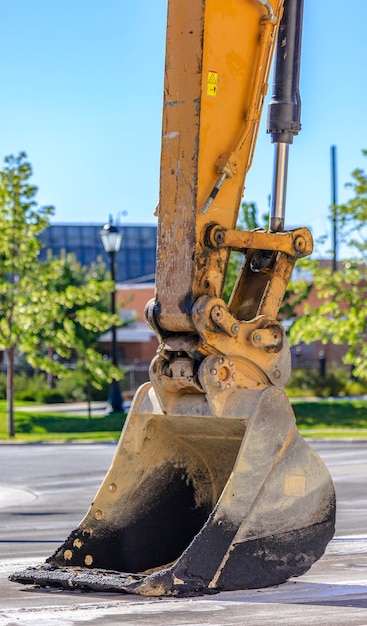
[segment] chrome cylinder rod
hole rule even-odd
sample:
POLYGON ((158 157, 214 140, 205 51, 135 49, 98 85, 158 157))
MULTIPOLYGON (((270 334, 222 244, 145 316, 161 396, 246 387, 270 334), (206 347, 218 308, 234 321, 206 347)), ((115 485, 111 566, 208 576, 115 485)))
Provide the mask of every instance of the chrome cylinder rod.
POLYGON ((288 164, 289 144, 287 143, 277 142, 279 143, 275 143, 275 152, 274 167, 273 184, 272 201, 270 217, 270 231, 274 232, 283 231, 284 229, 285 218, 286 198, 288 164))

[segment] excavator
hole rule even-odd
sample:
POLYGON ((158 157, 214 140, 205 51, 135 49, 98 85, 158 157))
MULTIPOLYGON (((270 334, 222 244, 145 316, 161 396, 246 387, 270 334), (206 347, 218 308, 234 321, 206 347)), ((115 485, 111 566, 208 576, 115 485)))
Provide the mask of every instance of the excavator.
POLYGON ((159 596, 193 595, 277 585, 306 572, 323 553, 335 530, 335 492, 328 468, 298 432, 292 407, 283 389, 292 371, 286 332, 277 317, 296 260, 312 253, 312 236, 307 228, 285 229, 285 203, 289 146, 301 128, 299 85, 303 0, 168 0, 168 9, 163 111, 155 298, 146 307, 146 319, 157 335, 160 345, 150 367, 150 380, 135 393, 112 463, 88 512, 75 530, 44 564, 11 575, 18 583, 159 596), (236 228, 246 176, 251 164, 273 57, 274 77, 272 97, 268 107, 267 130, 275 147, 273 183, 269 228, 247 231, 236 228), (244 256, 229 302, 221 298, 230 255, 234 251, 244 256))

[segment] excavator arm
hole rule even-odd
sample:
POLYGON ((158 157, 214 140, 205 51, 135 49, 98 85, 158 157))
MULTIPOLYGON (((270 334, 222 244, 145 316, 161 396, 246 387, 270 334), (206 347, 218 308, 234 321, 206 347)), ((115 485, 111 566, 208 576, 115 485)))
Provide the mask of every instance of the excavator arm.
POLYGON ((303 2, 299 0, 286 3, 283 21, 283 1, 229 0, 224 7, 221 1, 193 2, 189 16, 185 0, 169 3, 164 94, 157 262, 156 295, 147 312, 148 321, 161 338, 160 351, 151 368, 151 377, 163 409, 167 411, 178 388, 206 389, 208 402, 224 408, 226 394, 206 387, 203 359, 210 354, 231 357, 232 366, 227 368, 227 391, 240 382, 239 378, 252 388, 263 388, 270 384, 282 387, 290 376, 290 358, 284 330, 276 319, 296 259, 312 252, 312 238, 306 228, 284 233, 286 170, 289 144, 300 128, 298 82, 303 2), (252 160, 275 42, 280 25, 282 40, 278 49, 273 100, 270 105, 268 126, 277 147, 276 152, 273 201, 270 232, 241 232, 235 229, 246 176, 252 160), (228 306, 221 298, 230 254, 233 250, 244 253, 245 261, 228 306))
POLYGON ((221 1, 191 2, 189 11, 185 0, 169 2, 164 93, 156 285, 157 321, 162 329, 169 331, 193 331, 191 309, 196 299, 203 295, 221 297, 228 259, 229 249, 210 245, 209 232, 213 224, 225 229, 235 229, 246 176, 252 159, 269 72, 276 34, 283 2, 261 2, 257 0, 230 0, 225 4, 221 1))
POLYGON ((12 575, 17 582, 154 595, 190 594, 276 585, 305 572, 322 555, 334 532, 335 495, 328 469, 298 433, 293 411, 282 388, 290 376, 290 357, 285 334, 277 316, 295 260, 312 252, 312 237, 306 228, 284 231, 288 148, 300 128, 298 82, 303 0, 273 0, 168 0, 167 46, 164 91, 156 291, 154 300, 147 305, 147 319, 159 337, 159 349, 150 367, 150 379, 134 397, 112 464, 86 516, 46 564, 12 575), (274 188, 269 230, 241 231, 235 228, 246 176, 252 160, 273 52, 278 38, 273 98, 269 108, 268 129, 275 147, 274 188), (221 297, 230 251, 241 252, 245 259, 228 305, 221 297))

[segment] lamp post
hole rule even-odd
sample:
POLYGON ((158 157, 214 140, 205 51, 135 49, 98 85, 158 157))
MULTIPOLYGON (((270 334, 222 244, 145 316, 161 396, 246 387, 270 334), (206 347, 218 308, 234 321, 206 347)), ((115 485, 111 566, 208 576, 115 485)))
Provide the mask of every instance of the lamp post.
MULTIPOLYGON (((122 234, 117 227, 113 223, 112 216, 109 216, 109 223, 104 225, 103 229, 99 232, 102 242, 104 248, 109 257, 111 278, 113 283, 113 288, 111 294, 111 313, 115 316, 116 310, 116 293, 115 286, 116 282, 115 273, 115 257, 120 248, 122 238, 122 234)), ((109 398, 108 402, 109 406, 109 412, 123 412, 123 400, 118 380, 113 380, 110 387, 109 398)), ((112 362, 114 366, 118 367, 117 345, 116 330, 114 323, 111 328, 112 339, 111 344, 111 350, 112 362)))

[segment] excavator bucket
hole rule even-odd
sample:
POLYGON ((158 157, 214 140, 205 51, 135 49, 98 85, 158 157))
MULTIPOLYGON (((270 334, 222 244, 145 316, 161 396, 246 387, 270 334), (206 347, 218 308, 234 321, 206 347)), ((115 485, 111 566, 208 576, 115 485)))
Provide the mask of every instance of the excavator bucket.
POLYGON ((226 590, 255 588, 276 585, 305 572, 322 554, 334 531, 335 502, 333 486, 328 471, 321 460, 298 433, 290 404, 282 391, 273 387, 260 391, 236 391, 228 400, 224 418, 211 415, 203 398, 185 396, 174 414, 165 415, 161 410, 152 386, 146 383, 138 392, 134 400, 111 466, 89 511, 80 525, 44 566, 15 574, 12 579, 22 583, 142 594, 151 596, 204 593, 226 590))
POLYGON ((298 82, 289 80, 288 73, 298 68, 302 0, 191 0, 189 12, 186 0, 168 0, 167 48, 164 97, 156 287, 155 299, 147 308, 147 319, 159 338, 159 348, 150 370, 150 382, 137 390, 111 466, 86 517, 45 565, 14 574, 11 579, 22 583, 157 595, 193 594, 276 585, 305 572, 322 555, 334 532, 335 498, 331 477, 323 462, 298 433, 293 411, 283 389, 290 375, 290 354, 283 327, 276 318, 295 262, 312 251, 312 237, 306 228, 283 232, 286 160, 289 145, 299 128, 299 120, 288 118, 299 98, 281 90, 298 82), (279 28, 281 32, 279 64, 282 89, 276 89, 271 118, 273 141, 280 143, 276 171, 275 202, 270 231, 240 231, 235 228, 245 177, 251 162, 274 47, 279 28), (231 250, 245 256, 229 305, 221 298, 231 250))

